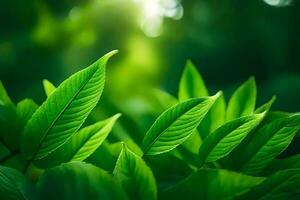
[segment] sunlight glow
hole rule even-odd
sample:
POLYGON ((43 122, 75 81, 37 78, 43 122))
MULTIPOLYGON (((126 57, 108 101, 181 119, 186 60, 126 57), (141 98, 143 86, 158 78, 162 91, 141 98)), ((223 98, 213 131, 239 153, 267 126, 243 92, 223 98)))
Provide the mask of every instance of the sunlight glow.
POLYGON ((292 1, 293 0, 265 0, 263 1, 269 5, 273 6, 280 7, 291 5, 292 1))
POLYGON ((170 18, 176 20, 178 20, 182 18, 183 14, 183 8, 179 0, 132 0, 141 8, 140 21, 140 26, 144 33, 149 37, 155 37, 159 36, 162 32, 162 27, 164 18, 170 18))

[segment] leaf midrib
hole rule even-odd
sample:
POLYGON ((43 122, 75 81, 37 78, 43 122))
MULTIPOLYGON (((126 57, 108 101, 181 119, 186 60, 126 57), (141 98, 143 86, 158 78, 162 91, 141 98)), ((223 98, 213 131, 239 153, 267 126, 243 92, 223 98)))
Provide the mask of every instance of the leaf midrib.
MULTIPOLYGON (((175 124, 176 121, 181 117, 187 113, 191 110, 198 106, 199 104, 198 102, 198 104, 190 109, 189 108, 186 112, 182 112, 184 113, 178 117, 171 123, 170 124, 167 128, 158 135, 157 136, 153 141, 153 143, 152 141, 147 149, 146 148, 144 154, 147 154, 149 150, 153 145, 159 138, 159 137, 165 133, 173 124, 175 124)), ((202 104, 203 102, 209 100, 207 99, 201 102, 202 104)))
POLYGON ((103 129, 107 126, 108 126, 110 122, 107 123, 107 124, 102 127, 97 131, 94 131, 97 133, 91 134, 84 140, 84 141, 80 147, 76 148, 76 149, 71 157, 71 160, 74 159, 75 155, 84 147, 91 138, 97 134, 103 129))
MULTIPOLYGON (((43 143, 43 142, 48 135, 50 131, 54 126, 56 122, 60 119, 61 116, 71 104, 73 101, 79 94, 82 90, 87 84, 97 71, 98 71, 99 67, 97 67, 95 71, 89 76, 85 82, 74 95, 62 110, 53 121, 45 132, 45 133, 41 139, 38 146, 31 159, 31 160, 35 159, 35 157, 39 151, 43 143)), ((61 144, 62 145, 65 143, 61 144)), ((73 133, 72 135, 74 135, 73 133)))
POLYGON ((246 160, 245 164, 244 162, 241 168, 244 168, 245 167, 247 163, 251 162, 251 161, 260 151, 277 133, 287 127, 285 126, 284 126, 280 128, 275 131, 274 134, 270 135, 259 148, 258 148, 252 153, 253 154, 249 156, 248 159, 244 159, 246 160))
POLYGON ((240 125, 236 127, 232 130, 231 129, 230 133, 227 134, 219 140, 217 140, 219 141, 213 140, 213 141, 214 143, 213 146, 210 151, 207 155, 205 159, 209 158, 208 157, 222 140, 234 131, 235 131, 241 127, 245 124, 255 119, 252 119, 248 121, 244 123, 243 123, 240 125), (215 143, 214 141, 216 141, 215 143))

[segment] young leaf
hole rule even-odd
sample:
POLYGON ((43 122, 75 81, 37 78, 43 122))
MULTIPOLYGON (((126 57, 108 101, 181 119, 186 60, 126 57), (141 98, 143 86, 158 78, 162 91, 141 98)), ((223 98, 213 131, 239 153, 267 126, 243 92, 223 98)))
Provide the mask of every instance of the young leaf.
POLYGON ((226 123, 222 126, 209 135, 203 142, 200 148, 199 153, 201 164, 205 162, 212 162, 217 160, 227 155, 246 137, 248 133, 256 127, 261 121, 266 113, 256 114, 239 118, 226 123))
POLYGON ((265 200, 286 199, 290 199, 291 194, 295 193, 299 193, 300 177, 300 169, 290 169, 292 170, 287 170, 281 171, 269 177, 264 181, 260 184, 254 187, 248 192, 245 194, 238 197, 237 199, 243 200, 246 199, 261 199, 265 200))
POLYGON ((254 110, 256 101, 256 85, 255 81, 253 77, 249 79, 236 90, 230 99, 228 105, 226 116, 227 121, 240 117, 252 114, 254 110))
POLYGON ((41 159, 33 161, 35 165, 41 168, 46 168, 55 166, 64 163, 71 161, 80 161, 84 160, 92 154, 103 142, 111 131, 112 128, 116 121, 120 116, 120 114, 116 114, 116 115, 106 120, 98 122, 94 124, 84 128, 80 130, 75 134, 65 143, 47 156, 41 159))
POLYGON ((192 63, 191 61, 187 61, 185 68, 180 81, 179 88, 178 97, 180 101, 183 101, 188 99, 191 98, 199 97, 208 96, 208 92, 204 82, 201 75, 200 74, 192 63))
POLYGON ((48 98, 53 92, 54 92, 56 88, 49 80, 45 79, 44 78, 43 83, 44 90, 48 98))
POLYGON ((2 105, 11 106, 13 106, 14 105, 12 101, 8 95, 3 84, 1 80, 0 81, 0 100, 2 105))
MULTIPOLYGON (((186 100, 186 99, 199 97, 208 96, 209 94, 201 75, 190 61, 188 61, 185 68, 180 81, 178 97, 180 101, 186 100)), ((225 119, 225 115, 226 109, 224 96, 222 94, 216 101, 199 126, 198 129, 202 139, 203 139, 214 130, 224 123, 225 119)))
POLYGON ((106 63, 111 56, 117 52, 114 51, 107 54, 89 67, 73 75, 62 83, 36 111, 27 124, 23 133, 22 146, 22 151, 24 155, 32 160, 40 159, 46 156, 63 144, 78 130, 97 103, 103 90, 105 78, 105 67, 106 63))
POLYGON ((157 199, 156 182, 151 170, 147 165, 142 158, 137 155, 130 150, 123 143, 123 147, 116 164, 113 174, 121 184, 127 193, 130 199, 153 200, 157 199))
POLYGON ((47 200, 60 199, 67 199, 86 200, 103 199, 124 200, 128 199, 125 193, 119 184, 114 180, 113 176, 101 169, 90 164, 78 161, 65 164, 60 165, 60 166, 48 169, 41 175, 37 184, 38 194, 39 199, 47 200))
POLYGON ((159 154, 170 151, 176 147, 181 144, 192 134, 199 124, 216 100, 220 95, 220 93, 215 94, 217 95, 211 97, 197 98, 191 99, 178 104, 172 107, 161 114, 145 135, 142 146, 143 146, 144 154, 149 155, 154 155, 159 154))
POLYGON ((6 200, 17 200, 21 199, 28 200, 35 199, 35 192, 34 185, 29 182, 25 177, 25 176, 18 171, 14 169, 8 167, 0 166, 0 199, 6 200))
POLYGON ((25 126, 27 122, 31 117, 38 107, 38 106, 33 100, 29 99, 25 99, 23 100, 17 104, 16 111, 17 116, 19 120, 21 127, 23 127, 25 126))
POLYGON ((267 112, 269 111, 273 103, 275 102, 276 98, 277 97, 273 96, 270 101, 269 101, 258 108, 256 109, 254 113, 259 114, 257 113, 267 112))
POLYGON ((187 178, 179 183, 175 186, 168 189, 162 193, 162 197, 166 199, 175 199, 173 200, 189 199, 193 200, 199 199, 208 200, 229 199, 233 199, 233 197, 237 195, 245 192, 250 189, 250 188, 259 184, 263 181, 263 178, 253 177, 225 170, 219 169, 200 169, 192 174, 187 178))
POLYGON ((257 174, 265 167, 278 155, 288 146, 300 127, 300 113, 288 117, 276 120, 265 125, 258 130, 251 139, 244 147, 242 157, 241 155, 238 163, 242 171, 248 174, 255 175, 257 174))

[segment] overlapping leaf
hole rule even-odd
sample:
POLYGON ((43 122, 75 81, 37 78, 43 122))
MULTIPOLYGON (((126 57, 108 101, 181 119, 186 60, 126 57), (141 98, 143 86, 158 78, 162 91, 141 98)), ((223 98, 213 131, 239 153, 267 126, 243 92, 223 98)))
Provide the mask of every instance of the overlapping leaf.
POLYGON ((62 83, 37 110, 30 119, 25 128, 22 141, 22 150, 25 156, 33 160, 36 159, 40 159, 46 156, 67 141, 80 127, 90 112, 98 102, 104 86, 105 74, 105 65, 107 61, 115 52, 111 52, 100 59, 89 67, 73 75, 62 83))
POLYGON ((55 90, 56 88, 49 80, 45 79, 43 81, 43 85, 45 93, 46 93, 47 97, 51 95, 55 90))
POLYGON ((226 116, 227 121, 240 117, 252 114, 255 108, 256 98, 256 86, 255 81, 253 77, 249 79, 242 85, 236 90, 230 99, 228 105, 226 116))
POLYGON ((271 122, 265 125, 258 130, 248 142, 248 144, 244 144, 244 147, 239 160, 238 164, 243 172, 250 174, 256 175, 278 155, 288 146, 300 127, 300 114, 295 114, 286 118, 282 118, 271 122))
POLYGON ((183 143, 193 132, 207 113, 216 100, 220 96, 220 92, 214 96, 210 97, 198 98, 191 99, 178 104, 172 107, 159 116, 158 118, 148 131, 145 136, 143 142, 143 149, 145 154, 149 155, 153 155, 163 153, 169 151, 173 149, 177 146, 183 143))
POLYGON ((75 134, 65 143, 47 156, 41 159, 34 161, 35 165, 41 168, 46 168, 50 167, 71 161, 80 161, 84 160, 88 157, 101 145, 108 135, 116 121, 120 116, 120 114, 118 114, 106 120, 98 122, 94 124, 84 128, 80 130, 75 134))
POLYGON ((40 178, 37 184, 38 194, 39 199, 47 200, 60 199, 74 200, 101 199, 126 200, 127 196, 119 184, 114 180, 113 176, 101 169, 93 165, 78 161, 60 165, 60 166, 52 168, 46 170, 40 178))
POLYGON ((207 96, 209 95, 206 87, 201 75, 194 66, 190 60, 186 64, 185 68, 180 81, 178 95, 179 100, 182 101, 186 100, 190 98, 200 97, 207 96))
POLYGON ((175 186, 161 193, 164 199, 172 199, 177 200, 185 199, 194 200, 198 199, 207 200, 230 199, 239 194, 244 193, 252 187, 259 184, 264 180, 261 178, 253 177, 225 170, 209 169, 200 169, 194 173, 184 180, 175 186))
POLYGON ((276 98, 274 95, 270 100, 261 106, 256 109, 254 113, 258 114, 264 112, 268 112, 273 104, 275 102, 276 98))
POLYGON ((200 162, 202 164, 205 162, 212 162, 217 160, 227 155, 246 137, 248 133, 256 127, 264 117, 265 113, 260 114, 256 114, 249 116, 238 118, 229 122, 225 123, 224 125, 217 129, 206 138, 203 142, 199 150, 200 162))
POLYGON ((29 182, 25 177, 25 176, 18 171, 14 169, 8 167, 0 166, 0 199, 7 200, 34 200, 35 198, 35 189, 32 183, 29 182))
POLYGON ((283 159, 275 159, 265 168, 261 174, 264 176, 270 176, 270 175, 275 173, 276 172, 285 170, 290 169, 299 168, 300 170, 300 154, 296 154, 296 155, 283 159))
POLYGON ((117 160, 122 149, 122 142, 110 143, 106 140, 102 143, 102 144, 92 155, 88 157, 85 161, 103 169, 111 172, 114 170, 117 160))
POLYGON ((8 97, 7 91, 6 91, 4 86, 1 80, 0 81, 0 100, 2 105, 8 105, 13 106, 13 103, 9 96, 8 97))
POLYGON ((150 168, 147 165, 142 158, 137 155, 130 150, 123 144, 123 148, 120 154, 113 173, 116 178, 118 179, 130 198, 132 199, 147 200, 155 200, 157 197, 156 184, 155 179, 150 168))
MULTIPOLYGON (((201 75, 190 61, 188 61, 183 72, 179 86, 178 97, 181 102, 187 99, 192 98, 208 96, 209 94, 201 75)), ((199 133, 203 139, 214 130, 224 123, 225 119, 225 108, 226 110, 224 95, 223 97, 223 93, 216 101, 203 120, 200 124, 198 128, 199 133)))
POLYGON ((253 188, 248 192, 245 194, 238 197, 237 199, 242 200, 246 199, 265 200, 273 200, 277 199, 284 200, 289 200, 298 193, 299 195, 300 175, 300 169, 289 169, 291 170, 287 170, 281 171, 269 177, 264 181, 260 184, 253 188))

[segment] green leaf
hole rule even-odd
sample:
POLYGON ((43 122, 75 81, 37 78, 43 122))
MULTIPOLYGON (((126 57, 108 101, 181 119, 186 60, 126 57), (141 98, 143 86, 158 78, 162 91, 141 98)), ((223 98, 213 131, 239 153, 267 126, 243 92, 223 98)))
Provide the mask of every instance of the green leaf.
POLYGON ((3 84, 1 80, 0 81, 0 100, 2 105, 11 106, 13 106, 14 105, 12 101, 8 95, 3 84))
POLYGON ((120 153, 122 149, 122 142, 110 143, 105 140, 101 146, 90 156, 85 160, 85 161, 103 169, 110 172, 113 172, 116 163, 120 153))
POLYGON ((191 153, 196 154, 198 154, 199 149, 202 143, 202 140, 198 131, 196 130, 182 143, 182 147, 187 150, 191 153))
POLYGON ((162 193, 162 199, 172 199, 176 200, 187 199, 191 200, 195 199, 207 200, 230 199, 237 195, 245 192, 252 187, 257 185, 263 181, 263 178, 253 177, 229 171, 225 170, 209 169, 199 169, 198 171, 192 174, 187 178, 179 183, 175 186, 163 192, 162 193))
MULTIPOLYGON (((191 98, 201 97, 208 96, 209 94, 201 75, 189 60, 186 65, 185 69, 182 75, 179 87, 179 91, 178 96, 180 101, 182 101, 191 98)), ((225 115, 226 109, 224 96, 222 94, 216 101, 203 120, 200 124, 198 130, 200 134, 202 139, 203 139, 210 133, 224 123, 225 119, 225 115)))
POLYGON ((251 77, 243 84, 236 90, 230 99, 228 105, 226 116, 227 121, 240 117, 245 116, 252 114, 255 108, 256 98, 256 85, 255 81, 253 77, 251 77))
POLYGON ((276 98, 274 95, 269 101, 258 108, 256 109, 254 113, 259 114, 257 113, 267 112, 269 111, 273 103, 275 102, 276 98))
POLYGON ((295 155, 285 159, 275 159, 271 162, 269 164, 263 171, 262 174, 264 176, 270 176, 270 175, 275 173, 276 172, 285 170, 289 169, 298 168, 300 169, 300 154, 297 154, 295 155))
POLYGON ((17 123, 16 108, 14 104, 8 95, 0 79, 0 137, 2 137, 3 141, 10 150, 14 150, 18 148, 18 144, 19 138, 17 137, 21 134, 18 131, 19 128, 17 123))
POLYGON ((238 163, 239 165, 239 169, 248 174, 254 175, 258 174, 262 170, 278 155, 284 150, 286 149, 299 129, 300 127, 300 113, 288 117, 276 120, 265 125, 255 132, 252 138, 248 142, 248 143, 243 145, 244 147, 240 154, 238 163))
POLYGON ((4 121, 0 120, 1 126, 1 130, 3 127, 3 136, 2 136, 7 143, 8 147, 12 150, 16 150, 20 148, 20 139, 25 125, 29 119, 38 107, 36 103, 32 100, 28 99, 23 100, 17 104, 16 108, 14 108, 6 106, 3 111, 4 111, 4 121))
POLYGON ((226 123, 222 126, 209 135, 203 142, 199 150, 200 162, 202 164, 205 162, 212 162, 217 160, 227 155, 246 137, 248 133, 256 127, 261 121, 266 113, 256 114, 239 118, 226 123))
POLYGON ((20 125, 23 127, 25 126, 27 122, 31 117, 38 107, 38 106, 33 100, 29 99, 25 99, 23 100, 17 104, 16 111, 16 113, 18 117, 20 125))
POLYGON ((130 150, 123 143, 123 147, 115 167, 113 174, 121 184, 127 193, 130 199, 138 199, 153 200, 157 199, 157 195, 156 184, 155 179, 150 168, 147 165, 142 158, 137 155, 130 150))
MULTIPOLYGON (((170 108, 178 103, 178 100, 174 97, 166 92, 159 90, 153 90, 153 96, 154 96, 156 101, 158 102, 156 107, 161 107, 160 112, 170 108)), ((200 136, 197 130, 195 130, 194 133, 192 133, 190 137, 182 143, 182 146, 190 152, 196 154, 198 153, 200 145, 201 145, 202 141, 200 136)))
POLYGON ((49 80, 45 79, 43 81, 43 85, 45 93, 47 96, 48 98, 56 89, 56 88, 49 80))
POLYGON ((159 113, 161 110, 165 110, 173 106, 178 103, 178 100, 170 94, 164 91, 158 89, 154 89, 152 90, 151 91, 152 96, 153 94, 154 99, 156 102, 156 104, 159 108, 159 113))
POLYGON ((36 111, 27 124, 23 133, 22 146, 22 151, 25 156, 32 160, 41 159, 62 145, 78 130, 97 103, 102 93, 105 79, 105 67, 106 63, 111 56, 117 52, 114 51, 107 54, 89 67, 76 73, 62 83, 36 111))
POLYGON ((18 150, 20 147, 20 138, 23 130, 26 123, 33 113, 36 110, 37 106, 33 101, 29 99, 25 99, 18 103, 16 107, 14 106, 0 106, 0 135, 5 143, 6 147, 12 151, 18 150))
POLYGON ((71 200, 105 199, 110 200, 110 199, 117 200, 124 200, 128 199, 125 193, 119 184, 114 180, 113 176, 101 169, 92 165, 77 161, 61 165, 57 167, 48 169, 41 175, 37 184, 38 194, 39 199, 48 200, 58 199, 71 200))
POLYGON ((170 151, 175 148, 179 145, 183 143, 195 130, 201 121, 207 113, 216 100, 220 95, 220 93, 215 94, 217 95, 211 97, 197 98, 191 99, 178 104, 172 107, 161 114, 148 131, 145 136, 142 144, 145 155, 154 155, 159 154, 170 151))
POLYGON ((46 168, 55 166, 64 163, 72 161, 80 161, 84 160, 92 154, 103 142, 111 131, 113 126, 118 118, 122 115, 117 114, 116 115, 106 120, 98 122, 94 124, 84 128, 80 130, 75 134, 65 143, 47 156, 41 159, 36 160, 34 163, 37 166, 41 168, 46 168))
POLYGON ((225 122, 226 106, 226 105, 223 93, 216 101, 203 120, 200 124, 198 128, 199 134, 200 134, 202 139, 204 139, 215 130, 221 126, 225 122))
POLYGON ((200 74, 192 63, 191 61, 187 61, 185 68, 180 81, 179 88, 178 97, 181 102, 190 98, 208 96, 208 92, 206 88, 205 84, 200 74))
POLYGON ((154 175, 155 176, 158 188, 158 191, 160 191, 175 185, 176 184, 180 181, 184 179, 192 173, 193 173, 193 171, 187 162, 183 161, 173 154, 173 151, 167 153, 154 156, 145 156, 144 158, 149 167, 151 168, 154 175))
POLYGON ((35 192, 34 185, 29 182, 25 177, 25 176, 18 171, 14 169, 8 167, 0 166, 0 199, 7 200, 30 200, 35 199, 35 192))
POLYGON ((291 196, 295 193, 299 193, 300 177, 300 169, 290 169, 292 170, 287 170, 281 171, 269 177, 264 181, 260 184, 250 190, 250 191, 245 194, 238 197, 237 199, 243 200, 245 199, 266 200, 273 200, 277 199, 284 200, 289 200, 291 196))

